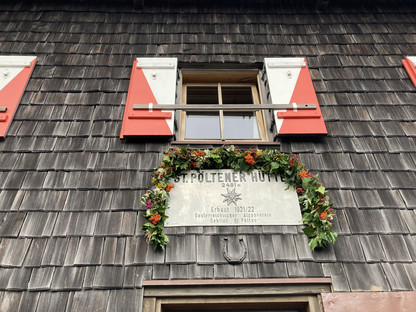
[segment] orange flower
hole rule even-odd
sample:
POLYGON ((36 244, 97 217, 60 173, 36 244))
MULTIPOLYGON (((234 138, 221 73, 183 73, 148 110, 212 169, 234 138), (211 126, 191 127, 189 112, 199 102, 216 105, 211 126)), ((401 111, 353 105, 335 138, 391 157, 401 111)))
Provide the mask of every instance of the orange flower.
POLYGON ((156 225, 158 221, 159 221, 161 216, 159 215, 161 214, 156 213, 155 214, 154 213, 150 219, 149 217, 149 221, 152 221, 153 224, 156 225))
POLYGON ((303 188, 297 188, 296 191, 299 195, 300 194, 304 193, 304 192, 303 188))
POLYGON ((192 162, 192 166, 195 168, 197 168, 197 162, 192 162))
POLYGON ((170 192, 171 189, 174 188, 174 184, 168 184, 165 189, 167 192, 170 192))
POLYGON ((308 174, 307 173, 304 169, 303 171, 299 173, 299 176, 302 180, 305 176, 306 178, 308 174))
POLYGON ((201 150, 197 150, 199 151, 193 151, 192 154, 196 156, 204 156, 205 155, 203 151, 201 150))
POLYGON ((245 162, 251 165, 254 165, 256 163, 253 159, 253 155, 252 157, 249 153, 248 155, 244 156, 245 160, 245 162))
POLYGON ((325 211, 321 213, 320 216, 320 217, 322 220, 326 218, 327 214, 327 212, 325 211))

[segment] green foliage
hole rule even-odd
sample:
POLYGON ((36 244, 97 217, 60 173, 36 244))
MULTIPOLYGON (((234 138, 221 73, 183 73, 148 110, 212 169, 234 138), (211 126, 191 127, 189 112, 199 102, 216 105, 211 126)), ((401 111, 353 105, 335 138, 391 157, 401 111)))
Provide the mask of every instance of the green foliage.
POLYGON ((209 150, 194 150, 185 148, 171 149, 163 156, 163 160, 159 167, 155 169, 152 179, 153 187, 144 194, 141 199, 141 204, 146 207, 145 220, 143 227, 145 235, 155 250, 159 248, 163 249, 169 241, 167 236, 163 233, 164 223, 168 217, 166 213, 169 192, 174 185, 168 183, 184 171, 208 169, 223 169, 230 168, 236 171, 248 172, 255 169, 259 170, 267 174, 281 176, 287 185, 296 189, 302 210, 302 222, 306 225, 303 231, 309 240, 309 244, 312 250, 325 247, 330 243, 335 243, 338 234, 331 230, 335 213, 324 186, 320 183, 317 176, 308 172, 295 154, 290 155, 281 153, 275 150, 260 150, 252 149, 244 151, 237 150, 233 145, 209 150))

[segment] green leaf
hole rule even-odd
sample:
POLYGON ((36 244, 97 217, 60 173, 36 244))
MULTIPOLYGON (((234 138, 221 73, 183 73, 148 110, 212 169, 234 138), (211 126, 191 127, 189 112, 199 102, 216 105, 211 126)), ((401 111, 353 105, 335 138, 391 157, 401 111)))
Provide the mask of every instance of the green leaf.
POLYGON ((315 233, 315 229, 313 227, 309 226, 306 227, 302 229, 306 236, 311 237, 315 236, 316 235, 315 233))
POLYGON ((275 171, 279 169, 280 166, 278 162, 271 162, 271 171, 275 171))
MULTIPOLYGON (((153 246, 154 249, 163 249, 168 242, 168 238, 164 233, 164 223, 167 218, 165 211, 168 207, 167 200, 169 195, 164 189, 167 184, 169 179, 174 179, 184 171, 193 168, 192 162, 198 161, 198 170, 211 169, 213 168, 224 169, 230 168, 237 171, 249 171, 256 168, 267 174, 276 175, 281 175, 288 188, 296 188, 301 187, 306 191, 298 196, 299 203, 302 209, 302 221, 306 225, 303 231, 309 239, 309 244, 314 251, 317 247, 324 247, 330 242, 335 242, 337 238, 337 234, 331 230, 332 222, 320 219, 319 212, 314 209, 316 204, 322 205, 325 209, 332 206, 327 196, 325 203, 320 203, 319 200, 327 191, 318 181, 318 174, 314 177, 301 179, 298 174, 305 170, 304 165, 298 161, 294 161, 294 166, 290 167, 289 162, 292 157, 274 150, 266 149, 256 159, 256 165, 251 165, 247 164, 244 159, 245 151, 236 150, 234 146, 226 147, 223 146, 212 151, 206 151, 204 156, 198 156, 192 155, 193 149, 182 148, 169 150, 169 156, 163 155, 163 163, 172 170, 169 174, 166 171, 163 178, 157 178, 152 184, 162 183, 162 187, 144 195, 141 199, 141 204, 144 206, 149 199, 152 203, 152 209, 146 211, 147 216, 144 224, 142 227, 153 246), (159 223, 155 225, 148 221, 149 214, 158 213, 162 216, 159 223)), ((158 172, 160 166, 154 170, 158 172)))
POLYGON ((239 171, 247 171, 250 167, 250 165, 245 162, 244 158, 241 159, 240 158, 238 162, 239 166, 239 171))
POLYGON ((323 195, 325 194, 325 187, 321 185, 317 190, 317 192, 318 192, 323 195))
POLYGON ((314 250, 318 245, 318 239, 316 238, 311 239, 309 240, 309 244, 312 250, 314 250))
POLYGON ((311 178, 306 178, 306 177, 302 179, 302 188, 305 190, 307 190, 310 182, 311 182, 311 178))

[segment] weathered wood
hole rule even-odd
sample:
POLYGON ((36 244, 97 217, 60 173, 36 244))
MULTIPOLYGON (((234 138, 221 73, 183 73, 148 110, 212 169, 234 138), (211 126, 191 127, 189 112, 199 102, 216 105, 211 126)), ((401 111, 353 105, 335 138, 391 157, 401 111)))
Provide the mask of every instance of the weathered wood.
POLYGON ((265 278, 261 279, 227 279, 205 280, 143 280, 143 286, 192 286, 199 285, 203 286, 218 285, 282 285, 304 285, 321 284, 325 284, 330 285, 332 282, 331 278, 265 278))
POLYGON ((220 105, 216 104, 197 104, 175 105, 169 105, 159 104, 155 105, 149 104, 134 104, 133 107, 134 110, 149 110, 156 109, 171 110, 194 111, 220 111, 218 110, 227 111, 256 111, 263 110, 296 109, 307 110, 316 109, 316 104, 300 104, 296 105, 288 104, 260 104, 262 105, 254 104, 224 104, 220 105))
POLYGON ((143 298, 143 311, 155 311, 156 307, 156 298, 154 297, 143 298))
POLYGON ((254 295, 252 294, 244 297, 231 295, 223 297, 208 297, 204 296, 192 297, 188 297, 185 293, 181 296, 175 297, 169 297, 161 296, 161 298, 153 297, 145 297, 144 299, 143 312, 159 312, 164 309, 175 308, 175 309, 182 308, 198 310, 202 307, 207 308, 214 309, 218 308, 235 310, 243 308, 270 309, 271 308, 295 308, 310 312, 321 312, 321 310, 318 298, 316 294, 310 295, 287 295, 275 294, 263 296, 258 294, 254 295))
MULTIPOLYGON (((191 287, 182 287, 178 286, 172 287, 167 287, 163 288, 163 297, 173 297, 182 296, 186 293, 188 297, 196 297, 201 296, 210 297, 233 296, 248 296, 254 293, 258 295, 269 295, 273 294, 286 295, 311 295, 326 292, 330 289, 328 285, 316 285, 277 285, 259 286, 261 285, 242 287, 225 286, 207 287, 199 287, 195 286, 191 287)), ((161 292, 161 287, 145 287, 145 297, 159 296, 161 292)))
POLYGON ((134 9, 139 10, 143 9, 144 7, 144 0, 133 0, 134 9))
POLYGON ((316 10, 320 11, 324 11, 328 8, 330 0, 316 0, 316 10))

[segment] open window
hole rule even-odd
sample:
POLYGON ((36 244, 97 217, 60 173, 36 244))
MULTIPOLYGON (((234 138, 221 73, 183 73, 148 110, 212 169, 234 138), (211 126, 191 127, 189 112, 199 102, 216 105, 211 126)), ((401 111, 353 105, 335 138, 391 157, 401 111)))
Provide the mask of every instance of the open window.
POLYGON ((258 71, 184 71, 182 73, 182 96, 181 103, 186 110, 182 110, 179 117, 180 128, 178 137, 179 141, 215 141, 223 142, 238 141, 245 142, 249 141, 260 142, 268 141, 265 125, 264 111, 260 109, 261 103, 258 85, 258 71))
POLYGON ((264 58, 264 68, 231 70, 214 68, 199 70, 194 66, 190 69, 178 67, 176 58, 137 58, 133 66, 120 137, 143 137, 154 136, 172 138, 178 143, 206 143, 255 144, 274 141, 278 135, 321 135, 327 133, 305 58, 264 58))

